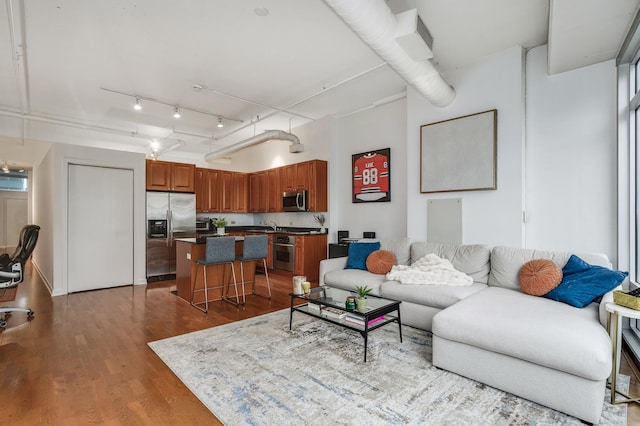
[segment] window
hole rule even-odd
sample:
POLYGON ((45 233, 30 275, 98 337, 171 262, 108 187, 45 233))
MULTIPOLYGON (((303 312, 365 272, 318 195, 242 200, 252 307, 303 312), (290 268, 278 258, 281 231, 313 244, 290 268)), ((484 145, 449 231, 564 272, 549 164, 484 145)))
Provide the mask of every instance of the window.
POLYGON ((7 191, 17 191, 24 192, 28 191, 28 176, 27 172, 13 171, 8 172, 0 173, 0 190, 7 191))
MULTIPOLYGON (((634 24, 617 59, 618 63, 618 97, 621 106, 627 103, 628 109, 621 109, 619 116, 619 149, 622 154, 628 152, 627 158, 620 157, 619 168, 623 174, 628 168, 628 200, 621 200, 621 210, 627 209, 623 206, 628 205, 628 223, 620 223, 619 235, 630 235, 627 253, 620 253, 620 257, 628 255, 628 264, 630 275, 630 289, 637 287, 640 280, 640 258, 638 254, 640 250, 640 105, 640 30, 638 26, 638 16, 634 24)), ((623 333, 625 341, 628 345, 636 359, 636 364, 640 364, 640 321, 630 320, 625 326, 623 333)), ((624 193, 620 191, 621 199, 624 193)))

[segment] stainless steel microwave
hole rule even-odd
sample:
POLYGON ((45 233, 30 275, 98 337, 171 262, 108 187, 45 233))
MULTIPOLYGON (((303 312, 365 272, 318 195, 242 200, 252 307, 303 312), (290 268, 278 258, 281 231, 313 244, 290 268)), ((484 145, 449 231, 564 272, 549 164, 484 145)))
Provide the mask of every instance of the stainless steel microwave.
POLYGON ((283 211, 308 211, 307 198, 307 190, 298 190, 294 191, 283 192, 282 199, 282 205, 283 211))

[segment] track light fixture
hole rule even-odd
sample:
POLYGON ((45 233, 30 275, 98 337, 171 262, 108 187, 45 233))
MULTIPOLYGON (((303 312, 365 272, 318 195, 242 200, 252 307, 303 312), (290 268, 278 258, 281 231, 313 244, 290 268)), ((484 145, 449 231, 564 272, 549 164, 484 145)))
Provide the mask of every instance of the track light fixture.
POLYGON ((185 110, 218 118, 218 127, 223 127, 222 119, 236 122, 243 123, 243 120, 231 117, 227 117, 223 115, 209 112, 198 109, 172 103, 164 102, 164 101, 136 94, 132 94, 119 91, 102 87, 101 90, 134 98, 135 102, 133 108, 137 111, 142 109, 141 101, 143 100, 149 102, 168 106, 173 108, 173 117, 177 119, 181 117, 181 111, 185 110))
POLYGON ((2 171, 5 173, 9 173, 10 171, 8 167, 6 160, 2 168, 2 171))

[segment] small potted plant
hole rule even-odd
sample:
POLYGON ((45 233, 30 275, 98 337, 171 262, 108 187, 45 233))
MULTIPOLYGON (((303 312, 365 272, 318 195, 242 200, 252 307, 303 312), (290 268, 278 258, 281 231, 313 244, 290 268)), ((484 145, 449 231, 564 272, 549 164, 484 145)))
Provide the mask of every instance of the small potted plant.
POLYGON ((314 219, 321 227, 319 232, 321 233, 325 233, 324 222, 325 224, 325 218, 323 214, 321 212, 320 214, 314 215, 314 219))
POLYGON ((358 296, 356 300, 356 305, 358 312, 362 313, 366 313, 367 301, 367 295, 373 290, 367 286, 358 286, 354 288, 358 296))
POLYGON ((225 228, 227 224, 227 222, 226 218, 222 217, 213 220, 213 223, 216 228, 217 232, 217 234, 222 235, 226 234, 225 233, 225 228))

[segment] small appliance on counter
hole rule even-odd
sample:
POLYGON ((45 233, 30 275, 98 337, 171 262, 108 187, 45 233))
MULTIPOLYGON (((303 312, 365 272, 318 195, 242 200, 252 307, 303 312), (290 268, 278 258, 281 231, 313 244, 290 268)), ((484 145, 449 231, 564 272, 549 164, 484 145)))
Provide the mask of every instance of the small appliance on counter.
POLYGON ((211 222, 211 219, 207 218, 196 218, 196 233, 200 233, 213 230, 213 226, 211 222))

